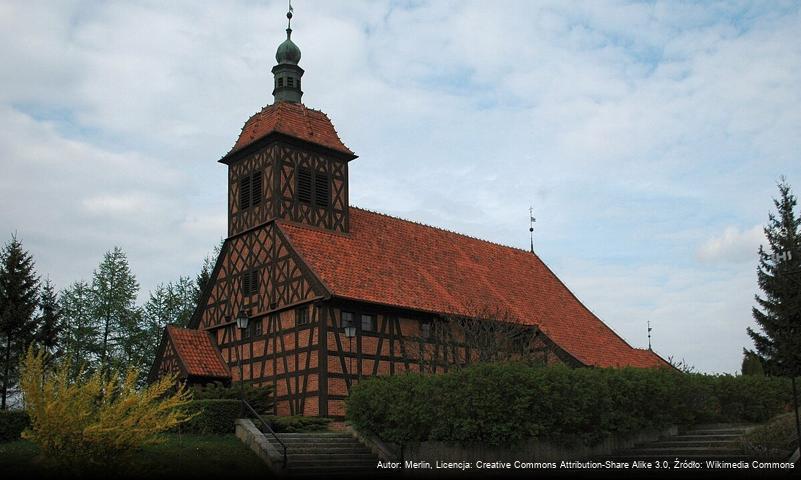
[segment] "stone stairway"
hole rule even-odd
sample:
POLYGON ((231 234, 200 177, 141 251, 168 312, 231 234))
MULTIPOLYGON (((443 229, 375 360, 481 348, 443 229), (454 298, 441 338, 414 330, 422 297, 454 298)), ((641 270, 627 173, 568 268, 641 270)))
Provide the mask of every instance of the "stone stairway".
MULTIPOLYGON (((287 473, 289 477, 307 476, 332 477, 375 476, 378 459, 368 448, 347 432, 320 432, 318 433, 280 433, 276 435, 287 447, 287 473)), ((280 447, 273 437, 266 439, 280 451, 280 447)))
POLYGON ((700 425, 674 436, 664 437, 659 440, 635 445, 631 448, 615 452, 614 458, 624 460, 672 460, 676 459, 683 460, 741 460, 747 458, 743 449, 742 438, 750 427, 745 425, 716 424, 718 425, 700 425))

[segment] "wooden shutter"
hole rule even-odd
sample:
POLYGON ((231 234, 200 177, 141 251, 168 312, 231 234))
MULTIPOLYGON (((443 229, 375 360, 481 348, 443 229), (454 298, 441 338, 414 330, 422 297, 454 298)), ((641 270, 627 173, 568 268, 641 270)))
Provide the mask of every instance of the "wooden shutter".
POLYGON ((249 208, 251 199, 251 177, 246 177, 241 179, 239 183, 240 190, 239 193, 239 204, 240 210, 244 210, 249 208))
POLYGON ((243 274, 242 279, 242 294, 247 297, 251 295, 251 272, 248 271, 243 274))
POLYGON ((311 203, 312 197, 312 174, 310 170, 302 168, 299 168, 297 176, 297 197, 300 202, 311 203))
POLYGON ((263 187, 262 176, 262 172, 257 172, 252 175, 251 192, 251 204, 254 206, 260 204, 262 200, 263 196, 263 192, 262 187, 263 187))
POLYGON ((251 276, 250 289, 251 287, 251 294, 255 294, 258 293, 259 285, 259 269, 255 269, 250 272, 251 276))
POLYGON ((329 185, 329 175, 321 173, 317 173, 315 176, 315 205, 322 207, 327 207, 329 203, 330 190, 329 185))

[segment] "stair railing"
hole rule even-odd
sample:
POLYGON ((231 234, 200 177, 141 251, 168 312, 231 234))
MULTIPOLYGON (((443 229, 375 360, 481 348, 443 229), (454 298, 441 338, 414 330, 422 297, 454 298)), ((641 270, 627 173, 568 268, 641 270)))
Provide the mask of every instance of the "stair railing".
POLYGON ((243 399, 242 402, 246 409, 258 419, 261 424, 267 431, 262 433, 270 433, 275 440, 281 445, 283 458, 282 468, 286 468, 287 464, 287 448, 283 441, 280 439, 269 425, 261 416, 247 401, 243 399))

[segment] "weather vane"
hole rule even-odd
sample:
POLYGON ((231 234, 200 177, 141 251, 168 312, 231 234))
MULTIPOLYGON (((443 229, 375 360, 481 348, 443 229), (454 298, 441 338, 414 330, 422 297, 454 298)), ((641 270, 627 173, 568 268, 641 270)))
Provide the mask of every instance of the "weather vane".
POLYGON ((533 206, 530 206, 529 211, 530 215, 530 229, 529 227, 530 235, 530 241, 531 239, 530 249, 531 253, 534 253, 533 244, 533 232, 534 230, 533 225, 536 221, 535 217, 533 215, 533 206))
POLYGON ((651 341, 651 334, 652 328, 650 325, 650 320, 647 321, 648 342, 648 349, 651 350, 652 350, 651 341))
POLYGON ((292 12, 294 11, 294 10, 291 4, 291 0, 289 0, 288 3, 288 11, 286 17, 287 15, 288 21, 288 29, 291 29, 291 20, 293 16, 292 12))

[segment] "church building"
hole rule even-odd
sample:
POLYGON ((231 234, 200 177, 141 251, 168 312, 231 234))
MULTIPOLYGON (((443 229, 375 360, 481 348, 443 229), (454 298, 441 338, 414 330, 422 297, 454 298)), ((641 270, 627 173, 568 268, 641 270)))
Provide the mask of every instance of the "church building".
POLYGON ((327 114, 303 105, 301 54, 287 27, 285 40, 277 49, 272 103, 248 119, 230 151, 218 161, 228 168, 228 234, 200 302, 187 328, 167 327, 150 378, 173 372, 190 382, 246 382, 274 387, 277 415, 316 415, 342 419, 345 414, 344 402, 352 385, 364 377, 409 372, 440 372, 487 357, 481 348, 502 350, 508 346, 494 337, 515 337, 514 355, 550 364, 559 363, 577 367, 657 367, 669 365, 651 350, 633 348, 583 305, 533 251, 514 248, 356 207, 349 204, 349 173, 352 163, 358 168, 357 156, 340 138, 327 114), (473 319, 485 326, 483 333, 466 327, 473 319), (237 318, 247 320, 247 328, 237 327, 237 318))

